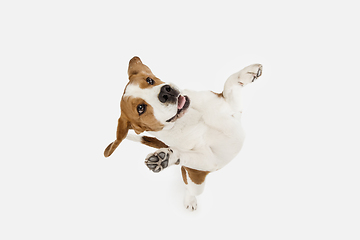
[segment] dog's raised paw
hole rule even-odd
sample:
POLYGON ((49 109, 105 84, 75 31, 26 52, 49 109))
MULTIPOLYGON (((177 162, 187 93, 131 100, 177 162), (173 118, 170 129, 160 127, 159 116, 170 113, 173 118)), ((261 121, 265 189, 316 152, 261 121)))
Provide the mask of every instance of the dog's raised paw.
POLYGON ((238 75, 239 83, 239 84, 243 86, 255 81, 258 78, 262 75, 262 65, 260 64, 254 64, 247 67, 240 71, 238 75))
POLYGON ((160 150, 154 153, 148 155, 145 161, 145 163, 149 169, 156 173, 157 173, 168 167, 169 163, 169 153, 167 153, 160 149, 160 150))

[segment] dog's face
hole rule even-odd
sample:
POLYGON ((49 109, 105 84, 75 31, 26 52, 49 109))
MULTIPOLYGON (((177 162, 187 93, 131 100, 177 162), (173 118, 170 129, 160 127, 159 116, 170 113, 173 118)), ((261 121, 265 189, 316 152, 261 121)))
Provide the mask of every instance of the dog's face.
POLYGON ((182 117, 185 113, 190 104, 190 99, 186 96, 182 96, 177 87, 172 84, 168 84, 163 82, 154 75, 148 67, 141 62, 140 58, 135 57, 130 60, 128 69, 129 81, 124 91, 121 101, 121 117, 119 118, 117 132, 117 138, 105 151, 105 156, 110 156, 116 148, 126 136, 129 129, 133 129, 138 134, 145 131, 160 131, 174 124, 178 118, 182 117))

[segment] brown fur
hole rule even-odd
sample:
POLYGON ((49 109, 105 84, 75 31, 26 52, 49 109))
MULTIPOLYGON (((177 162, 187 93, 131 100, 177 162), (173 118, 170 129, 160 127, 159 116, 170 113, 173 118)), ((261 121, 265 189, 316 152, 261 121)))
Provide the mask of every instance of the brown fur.
POLYGON ((152 74, 153 73, 144 72, 142 71, 131 77, 129 83, 127 84, 133 84, 138 85, 141 89, 150 88, 162 84, 163 82, 152 74), (151 85, 145 80, 149 77, 154 80, 154 84, 152 85, 151 85))
POLYGON ((128 132, 129 127, 130 128, 128 120, 127 121, 126 117, 121 116, 118 120, 118 123, 116 135, 116 140, 108 145, 109 146, 105 149, 104 154, 105 157, 109 157, 114 151, 126 136, 128 132))
POLYGON ((186 185, 188 184, 187 180, 186 171, 184 166, 181 167, 182 176, 183 180, 186 185))
POLYGON ((158 148, 156 149, 164 148, 168 148, 168 145, 167 145, 161 141, 156 138, 153 137, 143 136, 141 140, 141 143, 151 147, 158 148))
POLYGON ((211 92, 213 93, 219 97, 220 98, 224 98, 223 92, 219 93, 211 92))
POLYGON ((129 122, 130 128, 134 130, 137 134, 139 134, 145 131, 158 131, 162 130, 164 126, 154 117, 154 111, 151 105, 147 104, 147 102, 142 99, 138 98, 130 97, 123 97, 121 103, 121 107, 122 115, 125 115, 129 122), (137 111, 137 106, 140 104, 146 104, 146 110, 143 114, 139 115, 137 111))
POLYGON ((183 166, 181 168, 183 180, 184 180, 185 184, 188 184, 186 176, 186 172, 188 173, 190 180, 196 184, 200 185, 201 184, 205 181, 206 176, 211 172, 207 171, 202 171, 190 168, 183 166))

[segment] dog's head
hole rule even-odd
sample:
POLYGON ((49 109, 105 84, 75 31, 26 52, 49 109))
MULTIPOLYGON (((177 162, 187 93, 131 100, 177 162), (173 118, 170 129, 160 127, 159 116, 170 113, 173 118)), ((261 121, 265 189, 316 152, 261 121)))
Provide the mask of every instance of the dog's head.
POLYGON ((129 129, 133 129, 138 134, 139 134, 145 131, 160 131, 167 127, 171 127, 177 119, 183 116, 190 104, 190 101, 188 97, 182 95, 177 87, 172 84, 165 83, 155 76, 147 66, 143 64, 139 57, 133 57, 130 61, 128 71, 129 81, 125 88, 120 105, 121 111, 121 115, 118 121, 116 140, 109 145, 105 150, 104 154, 106 157, 110 156, 117 147, 127 135, 129 129))

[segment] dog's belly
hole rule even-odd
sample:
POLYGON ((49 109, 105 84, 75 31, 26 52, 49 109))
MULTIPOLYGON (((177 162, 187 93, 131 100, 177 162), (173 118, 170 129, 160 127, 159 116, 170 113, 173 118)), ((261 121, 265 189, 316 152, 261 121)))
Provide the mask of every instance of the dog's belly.
POLYGON ((233 132, 229 135, 222 134, 217 131, 213 132, 212 130, 208 131, 212 138, 209 145, 216 158, 216 170, 219 170, 235 158, 242 148, 245 137, 245 134, 240 124, 233 128, 233 132))
POLYGON ((190 127, 177 131, 173 128, 173 135, 156 134, 158 138, 165 142, 168 145, 182 152, 187 153, 191 152, 196 153, 199 158, 192 160, 197 161, 204 161, 200 170, 215 171, 220 169, 234 159, 241 149, 244 141, 245 135, 240 123, 234 124, 230 135, 228 129, 229 125, 225 126, 224 131, 210 127, 201 121, 195 126, 190 127))

